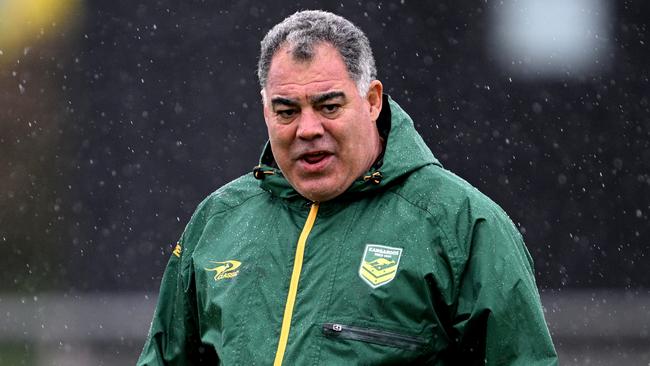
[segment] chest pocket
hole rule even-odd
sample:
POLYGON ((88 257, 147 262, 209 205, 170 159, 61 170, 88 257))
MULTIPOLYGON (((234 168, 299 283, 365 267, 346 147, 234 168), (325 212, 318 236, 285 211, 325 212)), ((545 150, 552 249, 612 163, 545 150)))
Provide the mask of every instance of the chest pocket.
MULTIPOLYGON (((345 242, 340 244, 338 259, 336 263, 331 296, 325 310, 314 327, 318 328, 321 338, 321 356, 338 357, 333 355, 357 354, 353 359, 364 359, 363 364, 405 364, 434 359, 436 354, 446 348, 449 343, 445 331, 438 318, 432 297, 437 295, 431 289, 429 279, 437 276, 435 266, 443 266, 436 250, 436 234, 433 228, 415 220, 397 220, 387 211, 371 220, 366 220, 355 227, 345 242)), ((349 364, 350 360, 341 359, 336 362, 349 364)), ((337 364, 325 362, 320 364, 337 364)))
POLYGON ((404 349, 413 351, 417 351, 423 348, 427 345, 427 341, 422 338, 379 329, 358 327, 334 323, 324 323, 322 328, 323 334, 327 337, 337 339, 356 340, 369 343, 404 349))

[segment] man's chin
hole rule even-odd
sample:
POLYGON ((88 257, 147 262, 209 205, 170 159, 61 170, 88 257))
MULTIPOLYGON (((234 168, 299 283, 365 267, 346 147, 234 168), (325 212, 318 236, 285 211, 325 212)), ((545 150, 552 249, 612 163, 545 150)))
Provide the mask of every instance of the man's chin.
POLYGON ((309 182, 309 184, 302 185, 296 189, 301 195, 311 201, 318 202, 324 202, 333 199, 345 191, 341 189, 340 185, 319 183, 317 182, 309 182))

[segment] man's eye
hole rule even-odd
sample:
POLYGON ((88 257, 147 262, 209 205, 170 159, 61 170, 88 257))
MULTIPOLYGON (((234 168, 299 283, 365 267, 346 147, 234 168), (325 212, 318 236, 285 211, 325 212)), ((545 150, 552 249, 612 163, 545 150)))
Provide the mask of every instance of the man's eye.
POLYGON ((338 111, 340 107, 339 105, 335 104, 325 104, 327 105, 323 105, 321 109, 327 114, 332 114, 338 111))
POLYGON ((282 118, 290 118, 294 116, 296 112, 294 109, 287 109, 285 110, 278 110, 277 109, 276 114, 282 118))

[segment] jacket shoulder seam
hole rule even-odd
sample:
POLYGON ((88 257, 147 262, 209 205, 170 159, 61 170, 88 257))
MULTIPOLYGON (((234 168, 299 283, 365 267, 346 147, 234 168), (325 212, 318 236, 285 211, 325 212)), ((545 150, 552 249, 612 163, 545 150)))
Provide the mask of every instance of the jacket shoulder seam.
POLYGON ((453 254, 455 258, 463 257, 457 253, 456 254, 457 249, 455 245, 451 245, 451 241, 449 238, 450 236, 444 228, 440 223, 440 219, 433 214, 429 209, 415 203, 410 200, 402 194, 396 191, 390 190, 389 192, 399 197, 406 202, 422 211, 426 212, 432 219, 433 217, 436 226, 442 233, 448 248, 454 250, 453 254))
MULTIPOLYGON (((208 211, 210 213, 205 216, 205 220, 208 221, 214 217, 215 216, 229 211, 237 208, 244 204, 250 200, 265 193, 266 192, 262 191, 251 195, 243 200, 233 205, 229 205, 224 202, 220 202, 221 205, 226 206, 225 208, 212 212, 212 210, 208 211)), ((217 196, 213 199, 218 200, 217 196)))

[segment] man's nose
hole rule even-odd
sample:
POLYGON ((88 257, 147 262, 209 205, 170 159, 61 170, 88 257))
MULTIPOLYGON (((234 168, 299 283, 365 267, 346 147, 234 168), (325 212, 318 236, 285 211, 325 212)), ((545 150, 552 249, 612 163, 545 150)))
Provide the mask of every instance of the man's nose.
POLYGON ((324 130, 320 116, 311 108, 306 108, 308 109, 304 109, 299 117, 299 121, 297 133, 297 137, 306 140, 312 140, 319 137, 322 137, 324 133, 324 130))

